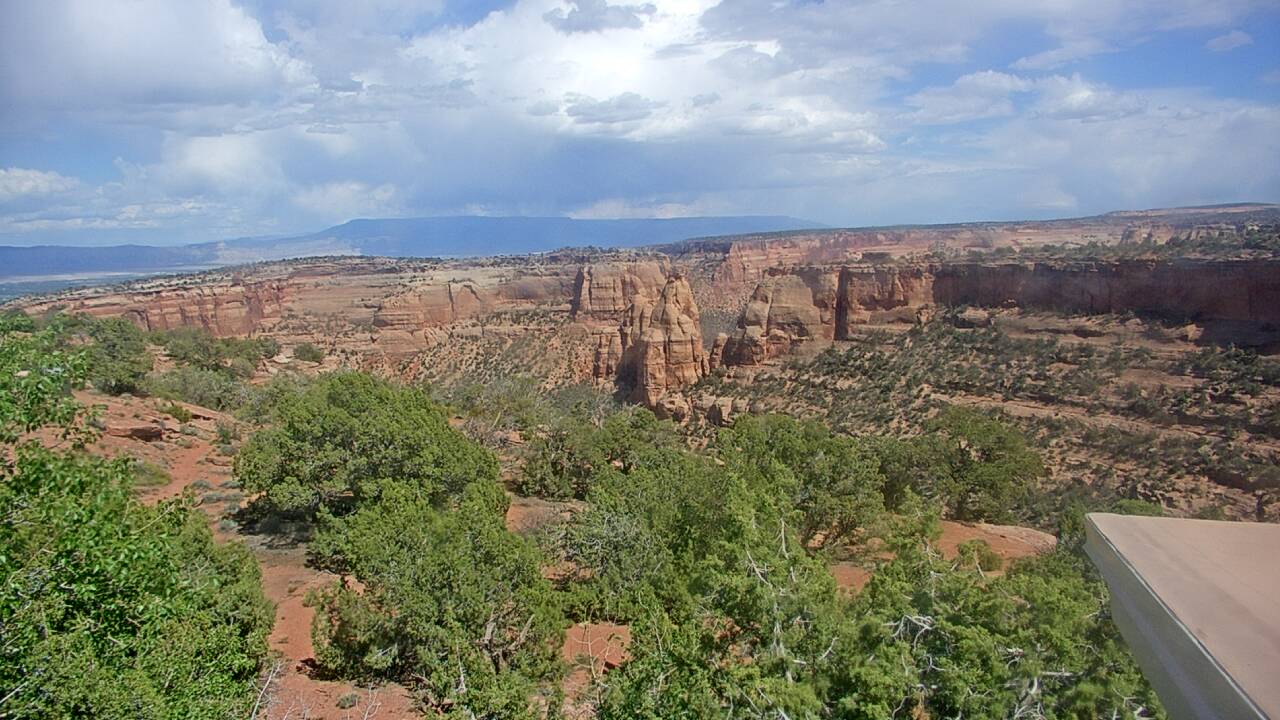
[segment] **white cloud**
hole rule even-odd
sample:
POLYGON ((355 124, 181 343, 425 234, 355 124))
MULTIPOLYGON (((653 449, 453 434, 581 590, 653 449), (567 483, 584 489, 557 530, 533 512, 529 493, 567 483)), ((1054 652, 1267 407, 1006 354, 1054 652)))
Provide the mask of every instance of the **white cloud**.
POLYGON ((629 91, 605 100, 597 100, 588 96, 572 95, 566 96, 566 106, 565 113, 577 123, 586 124, 608 124, 623 123, 640 120, 648 117, 662 105, 629 91))
POLYGON ((1205 45, 1206 49, 1215 52, 1227 52, 1253 43, 1253 38, 1248 34, 1239 30, 1233 30, 1225 34, 1217 36, 1207 41, 1205 45))
POLYGON ((1078 74, 1070 77, 1055 76, 1041 80, 1037 84, 1041 98, 1034 108, 1034 114, 1058 119, 1087 121, 1118 118, 1141 113, 1148 109, 1149 102, 1141 94, 1116 92, 1106 87, 1085 81, 1078 74))
POLYGON ((194 0, 179 3, 151 0, 123 3, 94 0, 49 0, 30 3, 6 3, 0 33, 0 96, 8 103, 39 107, 116 110, 122 104, 154 108, 162 106, 244 104, 252 101, 271 102, 282 92, 312 83, 308 66, 265 38, 259 22, 228 0, 194 0))
POLYGON ((908 116, 915 122, 926 124, 952 123, 1011 115, 1016 111, 1010 96, 1033 89, 1032 82, 1017 76, 990 70, 961 76, 951 86, 928 88, 907 98, 906 103, 917 110, 908 116))
POLYGON ((64 176, 56 172, 19 168, 0 168, 0 202, 6 202, 19 198, 48 195, 67 192, 74 189, 80 184, 76 178, 64 176))
POLYGON ((618 28, 633 29, 641 28, 644 23, 644 17, 652 15, 657 11, 653 4, 647 3, 640 5, 610 5, 604 0, 568 0, 572 8, 566 12, 559 7, 543 14, 543 20, 562 33, 596 32, 618 28))
POLYGON ((1095 38, 1078 39, 1068 40, 1058 47, 1018 59, 1010 66, 1015 70, 1053 70, 1076 61, 1114 50, 1107 43, 1095 38))
POLYGON ((401 211, 398 205, 396 188, 389 184, 372 187, 360 181, 340 181, 302 188, 293 195, 292 201, 315 216, 326 218, 336 223, 357 217, 384 217, 398 215, 401 211))
MULTIPOLYGON (((308 229, 353 215, 465 212, 646 216, 691 212, 788 213, 834 223, 976 218, 1073 208, 1085 211, 1126 204, 1170 204, 1164 195, 1214 200, 1280 194, 1280 157, 1264 131, 1280 136, 1272 100, 1226 101, 1213 94, 1112 88, 1061 68, 1086 58, 1124 63, 1123 53, 1168 28, 1197 28, 1235 42, 1265 4, 1260 0, 1065 0, 1049 3, 1010 3, 1006 0, 823 3, 768 0, 514 0, 483 16, 454 2, 298 0, 131 0, 49 0, 0 4, 0 130, 52 146, 83 133, 121 157, 118 180, 91 187, 73 184, 45 194, 8 191, 3 227, 153 227, 166 238, 308 229), (1231 186, 1228 173, 1181 170, 1176 177, 1152 179, 1150 167, 1181 167, 1163 155, 1179 151, 1201 158, 1241 157, 1248 166, 1231 186), (1006 43, 1011 26, 1036 42, 1006 69, 977 65, 1006 43), (1083 162, 1100 152, 1117 159, 1104 167, 1083 162), (1237 152, 1246 137, 1258 148, 1252 155, 1237 152)), ((57 178, 0 176, 0 187, 58 187, 57 178)), ((25 150, 21 160, 0 155, 0 165, 44 165, 25 150)))
POLYGON ((681 202, 641 201, 619 198, 609 198, 595 202, 588 206, 568 211, 567 216, 579 219, 601 219, 624 218, 629 219, 652 218, 673 218, 726 213, 725 209, 706 202, 681 202))

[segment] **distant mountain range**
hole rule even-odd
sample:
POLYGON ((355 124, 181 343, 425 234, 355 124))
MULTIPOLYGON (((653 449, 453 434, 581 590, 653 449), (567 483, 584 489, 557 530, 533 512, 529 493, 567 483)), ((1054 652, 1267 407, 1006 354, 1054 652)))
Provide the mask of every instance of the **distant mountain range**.
POLYGON ((459 216, 393 219, 357 219, 316 233, 287 237, 247 238, 171 247, 135 245, 80 247, 50 245, 26 247, 0 246, 0 278, 174 271, 318 255, 366 255, 407 257, 477 256, 541 252, 566 247, 632 247, 670 243, 699 237, 822 228, 821 224, 785 216, 744 216, 595 220, 554 217, 493 217, 459 216))

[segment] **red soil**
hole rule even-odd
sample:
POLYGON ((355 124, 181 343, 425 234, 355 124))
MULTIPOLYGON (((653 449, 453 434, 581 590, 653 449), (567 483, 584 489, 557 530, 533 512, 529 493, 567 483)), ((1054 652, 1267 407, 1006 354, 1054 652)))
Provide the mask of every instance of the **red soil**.
MULTIPOLYGON (((978 523, 974 524, 949 521, 941 521, 941 535, 934 545, 947 559, 954 559, 958 553, 958 545, 968 541, 978 539, 985 541, 1006 565, 1011 561, 1051 551, 1056 545, 1056 539, 1053 535, 1029 528, 978 523)), ((843 560, 834 563, 829 567, 840 590, 847 594, 855 594, 863 589, 872 576, 871 570, 855 561, 843 560)))

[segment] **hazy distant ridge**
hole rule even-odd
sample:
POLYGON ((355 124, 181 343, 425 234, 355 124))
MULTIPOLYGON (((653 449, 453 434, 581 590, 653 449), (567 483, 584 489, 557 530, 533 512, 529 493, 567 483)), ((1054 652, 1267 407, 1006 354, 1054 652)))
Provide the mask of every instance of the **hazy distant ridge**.
POLYGON ((123 245, 99 247, 43 246, 26 247, 0 246, 0 277, 122 271, 143 272, 320 255, 358 254, 413 257, 515 254, 546 251, 569 246, 632 247, 668 243, 696 237, 821 228, 819 223, 783 216, 741 216, 652 219, 591 220, 554 217, 488 217, 462 216, 394 219, 358 219, 311 234, 281 238, 249 238, 173 247, 123 245))

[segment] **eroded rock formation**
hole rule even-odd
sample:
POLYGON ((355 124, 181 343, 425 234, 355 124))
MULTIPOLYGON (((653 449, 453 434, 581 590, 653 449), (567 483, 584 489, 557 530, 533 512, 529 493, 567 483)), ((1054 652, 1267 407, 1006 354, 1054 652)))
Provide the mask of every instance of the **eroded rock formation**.
POLYGON ((627 311, 637 298, 645 298, 650 302, 654 301, 663 290, 669 271, 668 263, 655 261, 596 263, 582 266, 577 272, 572 303, 572 314, 575 319, 603 319, 616 321, 620 314, 627 311))
MULTIPOLYGON (((915 321, 932 315, 934 306, 1012 307, 1089 314, 1113 314, 1131 312, 1204 324, 1207 340, 1228 340, 1247 345, 1256 337, 1270 337, 1280 330, 1280 260, 1129 260, 1115 261, 900 263, 880 265, 851 265, 838 268, 800 268, 787 275, 771 277, 757 287, 724 351, 724 365, 753 365, 786 353, 802 342, 849 338, 861 324, 915 321), (834 272, 838 278, 833 293, 826 281, 834 272)), ((969 326, 981 325, 970 315, 959 318, 969 326)))
POLYGON ((789 352, 799 344, 812 341, 831 341, 834 337, 835 312, 837 305, 837 274, 820 268, 804 268, 793 273, 777 275, 759 284, 741 314, 737 329, 728 338, 723 350, 723 363, 730 365, 753 365, 789 352))
POLYGON ((698 310, 689 283, 683 276, 675 276, 668 280, 661 295, 651 309, 641 308, 638 316, 632 315, 640 324, 631 328, 636 338, 636 383, 632 397, 650 407, 658 407, 668 395, 696 382, 709 372, 709 364, 701 333, 698 310))

